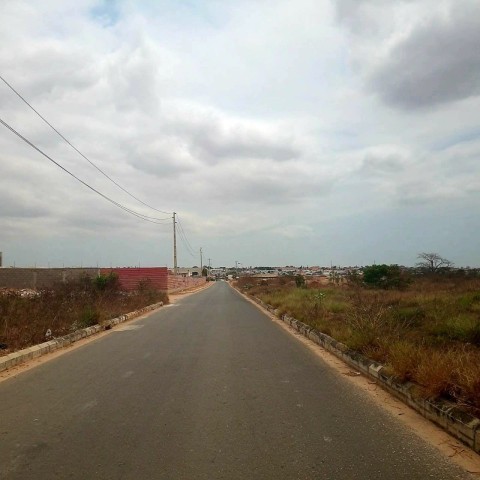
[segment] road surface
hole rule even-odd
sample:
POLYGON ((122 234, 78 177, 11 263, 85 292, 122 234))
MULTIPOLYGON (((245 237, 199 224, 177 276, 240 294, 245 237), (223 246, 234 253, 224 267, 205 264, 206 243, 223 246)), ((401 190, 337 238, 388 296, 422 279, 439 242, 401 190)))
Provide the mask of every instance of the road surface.
POLYGON ((470 478, 375 404, 294 337, 269 319, 224 282, 218 282, 210 288, 190 296, 147 317, 121 325, 107 335, 0 383, 0 480, 96 479, 129 480, 304 479, 347 480, 430 479, 443 480, 470 478))

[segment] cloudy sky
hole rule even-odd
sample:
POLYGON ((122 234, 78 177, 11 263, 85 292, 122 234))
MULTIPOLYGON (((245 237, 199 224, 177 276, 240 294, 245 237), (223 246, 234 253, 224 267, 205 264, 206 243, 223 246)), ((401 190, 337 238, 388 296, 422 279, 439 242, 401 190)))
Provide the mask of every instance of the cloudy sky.
MULTIPOLYGON (((187 241, 179 234, 178 253, 180 266, 199 264, 199 247, 214 265, 302 265, 394 263, 413 265, 419 252, 437 252, 459 265, 480 266, 480 2, 476 0, 124 0, 1 0, 0 5, 0 75, 103 172, 144 203, 164 212, 178 212, 187 241)), ((171 219, 151 223, 126 213, 75 180, 0 124, 0 244, 5 266, 173 265, 171 219)), ((73 150, 0 80, 0 118, 61 165, 109 198, 140 214, 161 219, 171 216, 144 206, 116 186, 73 150)))

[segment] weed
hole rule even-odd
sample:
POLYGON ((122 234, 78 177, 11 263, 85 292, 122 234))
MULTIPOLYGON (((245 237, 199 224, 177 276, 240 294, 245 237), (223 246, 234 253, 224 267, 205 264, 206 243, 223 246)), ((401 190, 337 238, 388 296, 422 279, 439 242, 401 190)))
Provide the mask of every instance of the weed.
POLYGON ((415 345, 409 342, 400 340, 391 344, 388 354, 387 368, 400 380, 403 381, 411 380, 414 376, 419 362, 419 357, 421 350, 415 345))
POLYGON ((108 276, 99 280, 86 277, 67 283, 60 283, 50 290, 39 292, 36 296, 26 297, 10 292, 6 294, 0 294, 0 343, 8 347, 0 351, 1 355, 45 341, 45 332, 49 331, 54 338, 74 331, 140 308, 152 303, 161 302, 168 303, 168 297, 166 293, 147 288, 137 292, 125 292, 119 289, 118 282, 114 276, 108 276))

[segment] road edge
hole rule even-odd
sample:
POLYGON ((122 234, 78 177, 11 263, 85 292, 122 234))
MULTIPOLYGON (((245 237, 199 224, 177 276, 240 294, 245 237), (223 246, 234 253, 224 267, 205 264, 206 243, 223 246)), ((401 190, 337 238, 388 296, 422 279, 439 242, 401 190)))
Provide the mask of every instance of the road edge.
POLYGON ((155 310, 163 306, 164 302, 159 302, 128 313, 106 321, 104 323, 95 325, 81 329, 64 336, 55 338, 49 341, 20 350, 7 355, 0 358, 0 372, 2 372, 31 360, 38 358, 68 346, 78 341, 96 334, 102 331, 109 330, 113 327, 128 320, 135 318, 147 312, 155 310))
POLYGON ((453 404, 442 400, 434 399, 423 399, 413 394, 417 386, 411 382, 401 383, 394 377, 386 372, 385 366, 368 358, 361 354, 350 349, 344 344, 325 334, 286 314, 280 315, 278 310, 256 297, 249 296, 232 285, 237 292, 247 299, 254 302, 258 307, 284 322, 303 336, 330 353, 365 376, 373 380, 382 388, 410 407, 425 418, 435 424, 470 448, 476 453, 480 453, 480 419, 461 410, 453 404))

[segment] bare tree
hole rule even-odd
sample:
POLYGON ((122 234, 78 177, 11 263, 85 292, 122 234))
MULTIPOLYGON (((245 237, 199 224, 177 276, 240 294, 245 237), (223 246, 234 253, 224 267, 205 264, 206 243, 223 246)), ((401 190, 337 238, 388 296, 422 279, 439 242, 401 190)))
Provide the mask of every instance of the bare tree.
POLYGON ((452 262, 442 257, 436 253, 427 253, 423 252, 423 253, 418 254, 417 258, 421 259, 421 261, 416 263, 417 267, 430 273, 435 273, 443 269, 447 269, 453 266, 452 262))

